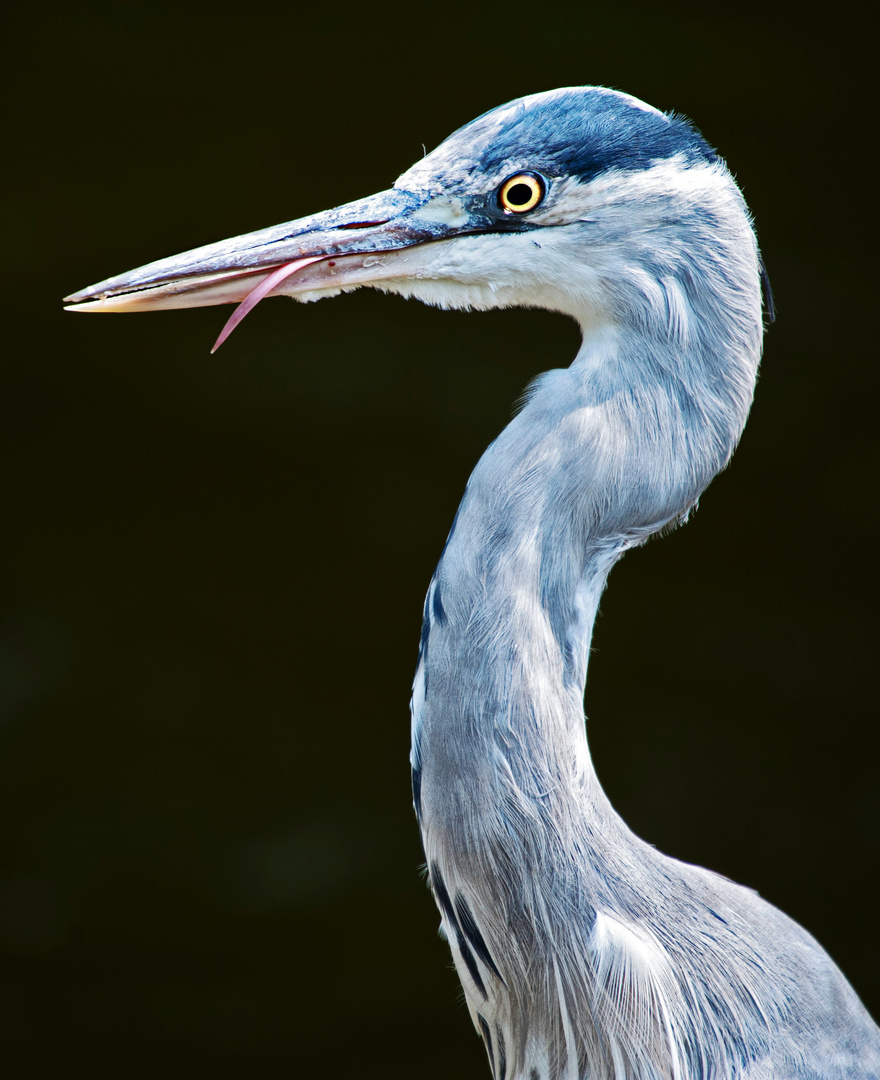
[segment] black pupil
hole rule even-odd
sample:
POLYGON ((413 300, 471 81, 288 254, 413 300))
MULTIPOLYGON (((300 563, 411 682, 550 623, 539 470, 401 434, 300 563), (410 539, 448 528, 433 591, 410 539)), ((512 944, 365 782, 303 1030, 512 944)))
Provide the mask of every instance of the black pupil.
POLYGON ((533 189, 528 185, 524 183, 517 183, 507 190, 507 196, 508 203, 513 206, 521 206, 526 204, 533 198, 533 189))

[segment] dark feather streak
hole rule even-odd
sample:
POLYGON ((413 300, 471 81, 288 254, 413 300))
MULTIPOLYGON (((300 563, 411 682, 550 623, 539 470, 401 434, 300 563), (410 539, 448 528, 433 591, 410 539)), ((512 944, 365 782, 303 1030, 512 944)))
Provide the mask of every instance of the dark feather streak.
POLYGON ((477 955, 483 962, 497 977, 503 985, 504 981, 491 955, 470 908, 464 896, 460 893, 456 895, 455 910, 463 932, 467 938, 477 955))
POLYGON ((504 1038, 501 1028, 496 1027, 496 1032, 498 1048, 498 1067, 497 1080, 506 1080, 506 1054, 504 1038))
POLYGON ((455 910, 438 865, 435 861, 430 867, 430 879, 439 905, 449 924, 455 933, 457 945, 462 958, 476 986, 484 998, 488 997, 486 989, 475 958, 456 916, 455 910))
POLYGON ((484 1042, 487 1048, 492 1074, 495 1075, 495 1069, 494 1050, 490 1030, 487 1023, 483 1017, 478 1014, 478 1018, 484 1042))

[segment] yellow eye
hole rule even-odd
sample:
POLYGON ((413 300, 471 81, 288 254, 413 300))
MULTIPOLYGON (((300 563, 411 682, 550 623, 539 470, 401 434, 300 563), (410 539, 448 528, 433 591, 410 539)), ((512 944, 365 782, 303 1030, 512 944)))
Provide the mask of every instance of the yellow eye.
POLYGON ((499 191, 499 201, 502 208, 505 212, 519 214, 532 210, 543 200, 545 193, 545 184, 541 177, 533 173, 518 173, 505 180, 499 191))

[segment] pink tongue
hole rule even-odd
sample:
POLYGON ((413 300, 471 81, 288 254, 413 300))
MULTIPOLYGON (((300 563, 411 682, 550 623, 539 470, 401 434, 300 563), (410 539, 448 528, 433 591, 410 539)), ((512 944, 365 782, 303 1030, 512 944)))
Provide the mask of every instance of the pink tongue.
POLYGON ((225 324, 211 351, 212 355, 218 349, 229 336, 235 328, 258 303, 281 282, 297 271, 326 257, 322 255, 292 261, 276 269, 254 288, 236 308, 225 324))

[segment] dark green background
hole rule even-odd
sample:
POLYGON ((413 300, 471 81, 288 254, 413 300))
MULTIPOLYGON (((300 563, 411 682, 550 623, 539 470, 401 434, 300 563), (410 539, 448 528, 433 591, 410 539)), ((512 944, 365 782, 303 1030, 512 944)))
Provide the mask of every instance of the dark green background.
POLYGON ((481 1046, 471 1029, 424 884, 409 792, 407 707, 423 594, 470 470, 536 372, 568 362, 578 346, 574 324, 545 312, 445 313, 369 292, 310 307, 264 303, 213 359, 207 352, 227 313, 221 309, 102 319, 61 313, 62 294, 152 259, 379 191, 459 124, 512 97, 565 84, 605 83, 690 115, 728 159, 755 214, 779 307, 744 444, 686 529, 630 555, 613 574, 597 628, 587 701, 591 745, 601 781, 632 828, 670 854, 704 864, 758 889, 817 934, 876 1013, 880 1011, 880 955, 875 610, 877 430, 875 183, 870 34, 851 9, 691 4, 286 5, 159 3, 21 6, 5 20, 3 336, 0 399, 0 949, 0 1067, 6 1077, 487 1077, 481 1046))

